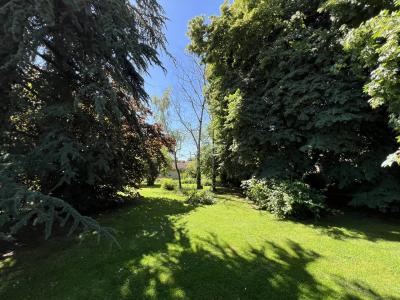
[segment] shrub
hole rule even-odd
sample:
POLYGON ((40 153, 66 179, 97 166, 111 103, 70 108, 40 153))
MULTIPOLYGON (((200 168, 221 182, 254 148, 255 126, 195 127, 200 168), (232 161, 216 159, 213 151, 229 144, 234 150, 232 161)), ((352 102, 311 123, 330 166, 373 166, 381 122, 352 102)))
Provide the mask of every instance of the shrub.
POLYGON ((134 188, 130 186, 127 186, 117 193, 118 198, 118 202, 122 203, 134 200, 140 200, 141 198, 141 197, 138 191, 134 188))
POLYGON ((185 192, 187 198, 186 199, 186 203, 197 206, 204 205, 212 205, 216 203, 216 201, 215 201, 212 193, 208 191, 198 191, 193 190, 185 192))
POLYGON ((175 181, 172 179, 165 179, 161 181, 161 186, 163 189, 171 191, 176 189, 177 185, 175 181))
POLYGON ((203 177, 202 182, 203 185, 206 186, 212 186, 212 179, 205 177, 203 177))
POLYGON ((321 213, 326 210, 324 203, 324 196, 319 192, 308 185, 300 181, 296 181, 265 179, 257 179, 253 178, 242 183, 242 186, 248 199, 254 202, 260 209, 264 209, 274 214, 280 218, 292 218, 304 219, 312 217, 319 218, 321 213))
POLYGON ((182 183, 185 184, 195 184, 196 182, 196 178, 191 177, 189 176, 185 173, 183 173, 183 175, 181 179, 182 183))

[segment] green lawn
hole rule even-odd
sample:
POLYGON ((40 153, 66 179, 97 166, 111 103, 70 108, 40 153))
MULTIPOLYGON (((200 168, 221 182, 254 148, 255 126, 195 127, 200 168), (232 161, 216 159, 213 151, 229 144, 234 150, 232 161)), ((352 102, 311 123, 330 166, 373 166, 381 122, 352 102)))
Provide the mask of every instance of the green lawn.
POLYGON ((279 221, 270 214, 253 209, 249 203, 233 195, 218 196, 218 203, 212 206, 193 208, 184 204, 182 196, 156 188, 145 188, 140 191, 144 198, 140 204, 130 206, 101 218, 101 222, 117 229, 121 249, 111 246, 106 242, 85 241, 80 244, 57 239, 44 243, 33 250, 21 250, 0 263, 0 299, 215 299, 400 299, 400 224, 353 214, 333 217, 313 225, 288 221, 279 221))

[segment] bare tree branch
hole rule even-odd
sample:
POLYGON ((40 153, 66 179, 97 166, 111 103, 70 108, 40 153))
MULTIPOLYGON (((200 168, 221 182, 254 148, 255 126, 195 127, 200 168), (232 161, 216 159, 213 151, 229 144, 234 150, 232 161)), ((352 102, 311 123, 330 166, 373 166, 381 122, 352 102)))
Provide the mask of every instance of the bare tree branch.
POLYGON ((195 117, 197 123, 195 128, 192 127, 190 119, 189 121, 182 112, 181 103, 180 101, 173 101, 173 106, 179 121, 186 130, 191 136, 196 146, 197 153, 196 157, 197 163, 197 188, 202 189, 201 178, 201 149, 204 121, 207 113, 208 115, 206 96, 204 92, 206 84, 205 69, 195 57, 189 55, 190 63, 189 67, 178 66, 179 71, 178 80, 178 86, 181 97, 181 100, 188 104, 191 112, 195 117))

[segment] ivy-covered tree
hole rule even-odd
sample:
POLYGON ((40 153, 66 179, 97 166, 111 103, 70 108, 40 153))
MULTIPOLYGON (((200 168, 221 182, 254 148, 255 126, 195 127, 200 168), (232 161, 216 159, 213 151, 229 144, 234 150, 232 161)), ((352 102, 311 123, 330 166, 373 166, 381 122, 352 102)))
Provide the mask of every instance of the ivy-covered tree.
MULTIPOLYGON (((387 179, 398 182, 398 176, 393 169, 383 170, 380 166, 386 154, 394 149, 393 135, 386 123, 387 114, 385 110, 372 111, 362 90, 364 81, 351 65, 351 57, 343 51, 340 41, 343 36, 341 28, 334 23, 331 15, 320 10, 321 1, 285 1, 281 0, 265 1, 235 0, 232 4, 225 3, 221 9, 221 16, 213 17, 209 23, 202 17, 197 17, 190 23, 189 32, 191 39, 189 50, 201 56, 207 67, 211 111, 213 118, 222 179, 238 182, 253 175, 308 180, 319 187, 365 192, 387 179)), ((378 198, 371 201, 371 207, 387 210, 399 204, 399 197, 378 198)))
POLYGON ((155 0, 137 0, 132 2, 124 0, 99 1, 95 0, 0 0, 0 39, 5 42, 0 45, 0 126, 0 226, 3 236, 14 233, 23 225, 34 223, 44 223, 49 236, 53 222, 59 221, 64 224, 73 219, 72 231, 81 225, 87 228, 101 229, 96 222, 77 213, 104 207, 124 184, 138 184, 146 174, 146 165, 151 164, 154 153, 147 152, 149 143, 167 143, 160 129, 146 123, 148 97, 144 88, 143 74, 150 64, 161 65, 157 53, 158 49, 163 49, 165 43, 163 34, 164 18, 162 9, 155 0))

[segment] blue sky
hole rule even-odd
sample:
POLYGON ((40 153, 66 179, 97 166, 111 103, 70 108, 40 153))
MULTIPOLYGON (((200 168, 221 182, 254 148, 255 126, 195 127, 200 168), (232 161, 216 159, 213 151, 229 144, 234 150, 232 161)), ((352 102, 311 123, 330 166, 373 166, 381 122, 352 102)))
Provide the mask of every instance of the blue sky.
MULTIPOLYGON (((167 27, 165 32, 168 43, 167 49, 175 58, 179 62, 185 60, 185 49, 189 42, 189 39, 186 34, 189 21, 196 16, 201 15, 210 16, 219 14, 219 8, 224 0, 160 0, 159 2, 164 8, 168 20, 166 25, 167 27)), ((146 79, 146 90, 150 96, 161 96, 166 88, 175 87, 177 80, 176 78, 177 72, 173 63, 167 55, 161 53, 161 58, 164 66, 167 70, 166 74, 159 68, 154 67, 150 68, 150 75, 146 79)), ((180 159, 187 159, 190 154, 195 154, 195 147, 188 137, 180 154, 180 159)), ((180 127, 177 121, 173 123, 174 127, 180 127)))

